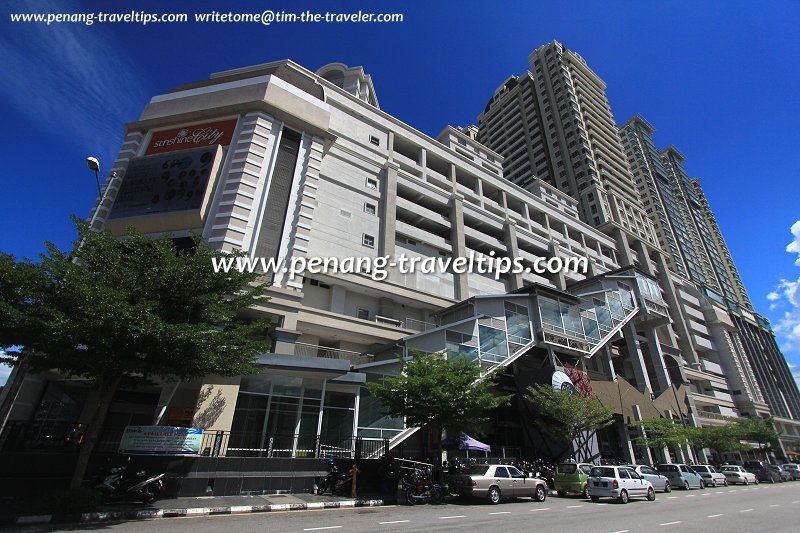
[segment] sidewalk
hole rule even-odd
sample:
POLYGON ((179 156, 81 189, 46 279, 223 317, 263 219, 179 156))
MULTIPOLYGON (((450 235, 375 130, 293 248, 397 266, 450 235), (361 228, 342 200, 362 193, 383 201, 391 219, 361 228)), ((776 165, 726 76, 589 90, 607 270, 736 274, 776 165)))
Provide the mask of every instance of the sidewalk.
POLYGON ((355 507, 372 507, 384 505, 384 499, 354 498, 336 496, 305 494, 273 494, 275 495, 199 497, 167 499, 157 501, 147 506, 133 502, 129 503, 119 503, 103 506, 102 510, 95 512, 70 515, 42 515, 18 516, 12 523, 18 525, 60 523, 93 522, 151 519, 188 516, 273 512, 280 511, 300 511, 314 509, 329 509, 355 507))

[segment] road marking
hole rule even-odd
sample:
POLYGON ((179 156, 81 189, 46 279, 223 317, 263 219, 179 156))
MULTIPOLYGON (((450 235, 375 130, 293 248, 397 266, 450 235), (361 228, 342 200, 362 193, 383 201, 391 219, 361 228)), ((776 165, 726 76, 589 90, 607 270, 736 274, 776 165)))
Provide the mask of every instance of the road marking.
POLYGON ((800 503, 800 500, 796 501, 793 501, 790 503, 795 504, 800 503))
POLYGON ((729 490, 726 492, 731 493, 736 492, 736 490, 729 490))
POLYGON ((778 507, 781 505, 777 504, 771 504, 773 505, 769 505, 769 507, 778 507))
POLYGON ((487 514, 492 515, 510 514, 512 513, 509 511, 504 511, 502 512, 490 512, 487 514))
POLYGON ((409 520, 397 520, 395 521, 391 521, 379 522, 379 525, 387 525, 392 524, 407 523, 411 521, 409 520))
POLYGON ((715 514, 713 515, 708 515, 707 518, 714 518, 719 517, 724 515, 722 514, 715 514))
POLYGON ((661 523, 660 526, 665 526, 674 525, 682 523, 682 521, 672 521, 674 522, 661 523))
POLYGON ((708 496, 712 494, 710 493, 705 493, 701 494, 701 496, 708 496))
POLYGON ((629 530, 618 530, 620 531, 611 532, 614 533, 629 533, 629 530))
POLYGON ((743 488, 740 490, 745 491, 751 490, 748 488, 743 488))
MULTIPOLYGON (((531 512, 544 511, 550 510, 550 508, 538 508, 536 509, 532 509, 530 510, 531 512)), ((793 503, 795 503, 794 501, 793 503)))
POLYGON ((746 509, 738 511, 741 513, 750 512, 754 510, 753 508, 749 508, 751 509, 746 509))
POLYGON ((465 515, 452 515, 454 516, 449 516, 439 517, 439 519, 446 519, 463 518, 467 516, 465 515))
POLYGON ((677 496, 670 496, 666 498, 670 499, 676 499, 679 497, 677 496))
POLYGON ((582 505, 574 505, 570 506, 565 507, 569 509, 572 508, 580 508, 584 506, 582 505))
POLYGON ((316 531, 321 530, 336 529, 344 527, 340 525, 336 526, 328 526, 324 527, 308 528, 304 529, 304 531, 316 531))

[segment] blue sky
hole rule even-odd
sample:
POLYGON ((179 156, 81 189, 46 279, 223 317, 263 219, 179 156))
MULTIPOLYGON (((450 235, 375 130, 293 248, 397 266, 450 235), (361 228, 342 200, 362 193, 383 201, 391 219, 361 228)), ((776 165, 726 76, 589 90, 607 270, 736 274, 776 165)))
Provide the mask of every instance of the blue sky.
POLYGON ((3 209, 0 213, 0 250, 22 257, 36 257, 46 239, 65 247, 74 235, 68 214, 86 215, 96 195, 94 180, 85 165, 85 156, 96 155, 106 171, 118 152, 124 122, 135 120, 150 97, 185 82, 207 78, 211 72, 287 58, 314 70, 331 61, 363 66, 372 77, 383 109, 424 132, 435 136, 445 124, 462 125, 473 123, 496 87, 508 76, 526 71, 529 52, 554 38, 581 54, 608 85, 608 96, 618 124, 638 111, 656 127, 655 141, 660 148, 674 143, 687 157, 687 171, 701 180, 756 307, 773 322, 790 363, 800 366, 800 228, 800 178, 794 156, 800 143, 797 89, 800 78, 800 3, 792 1, 751 2, 605 1, 440 2, 404 1, 338 2, 321 0, 120 2, 3 2, 0 26, 0 93, 3 209), (59 24, 48 26, 10 22, 9 12, 198 12, 221 11, 260 12, 264 9, 285 10, 400 12, 406 17, 403 23, 387 25, 326 24, 195 24, 59 24))

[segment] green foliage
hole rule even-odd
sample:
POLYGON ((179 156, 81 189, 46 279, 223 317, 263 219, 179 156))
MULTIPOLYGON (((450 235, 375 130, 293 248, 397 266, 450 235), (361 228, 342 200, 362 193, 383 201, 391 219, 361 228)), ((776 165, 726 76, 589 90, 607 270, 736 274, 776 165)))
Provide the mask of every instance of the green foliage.
POLYGON ((490 379, 481 379, 481 369, 478 362, 472 362, 462 356, 446 358, 442 353, 425 354, 413 353, 413 357, 407 361, 401 360, 403 371, 396 376, 383 378, 380 382, 367 384, 369 392, 386 408, 387 414, 393 417, 405 417, 409 427, 422 427, 426 425, 447 430, 474 431, 487 419, 490 411, 508 402, 512 396, 496 396, 489 390, 496 384, 490 379))
POLYGON ((582 433, 596 431, 613 424, 613 410, 604 406, 596 397, 585 397, 568 391, 556 390, 549 384, 539 384, 528 388, 529 393, 528 400, 534 404, 539 415, 537 425, 541 431, 557 441, 568 443, 573 443, 582 433))
POLYGON ((688 440, 691 445, 703 448, 708 448, 718 453, 735 452, 739 452, 746 451, 750 447, 740 442, 740 435, 735 424, 727 424, 729 425, 717 426, 693 427, 686 428, 688 440))
POLYGON ((254 356, 268 348, 263 341, 254 341, 254 334, 265 330, 266 322, 245 324, 237 320, 238 314, 261 298, 264 287, 251 287, 257 275, 235 272, 215 273, 211 267, 211 257, 224 257, 195 236, 196 250, 178 253, 169 237, 152 239, 131 230, 121 242, 108 232, 91 232, 85 223, 76 220, 79 236, 72 255, 59 250, 51 243, 46 243, 47 252, 39 262, 17 262, 12 256, 0 254, 0 346, 25 346, 26 360, 33 370, 57 369, 69 375, 109 382, 122 378, 141 381, 154 376, 167 379, 184 380, 209 374, 234 375, 254 372, 254 356))
POLYGON ((779 439, 780 433, 774 428, 773 421, 773 417, 763 418, 757 416, 737 419, 733 424, 739 437, 744 440, 758 443, 760 449, 768 448, 779 439))
POLYGON ((645 447, 650 446, 657 448, 661 448, 669 446, 680 446, 686 443, 688 436, 687 429, 679 420, 668 418, 648 418, 632 424, 644 430, 645 435, 633 439, 634 444, 645 447))

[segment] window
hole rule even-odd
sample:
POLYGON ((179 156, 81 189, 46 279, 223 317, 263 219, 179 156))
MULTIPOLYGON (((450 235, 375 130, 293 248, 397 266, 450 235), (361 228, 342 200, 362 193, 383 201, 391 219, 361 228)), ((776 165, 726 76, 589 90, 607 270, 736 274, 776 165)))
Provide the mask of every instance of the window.
POLYGON ((362 240, 362 244, 367 247, 372 248, 374 248, 375 243, 375 239, 374 236, 367 234, 363 234, 362 240))
POLYGON ((619 477, 622 479, 628 479, 630 478, 629 471, 626 469, 619 469, 619 477))
POLYGON ((495 477, 500 478, 507 478, 510 476, 506 467, 497 467, 495 470, 495 477))
POLYGON ((364 204, 364 212, 370 215, 375 215, 376 213, 376 205, 368 202, 364 204))
POLYGON ((378 137, 374 136, 370 136, 369 141, 370 139, 370 143, 376 146, 380 146, 380 140, 378 137))
POLYGON ((370 313, 368 309, 362 308, 358 308, 357 311, 357 318, 360 319, 365 320, 369 320, 370 318, 370 313))
POLYGON ((366 186, 367 188, 377 190, 378 188, 378 180, 373 178, 367 178, 366 182, 366 186))

